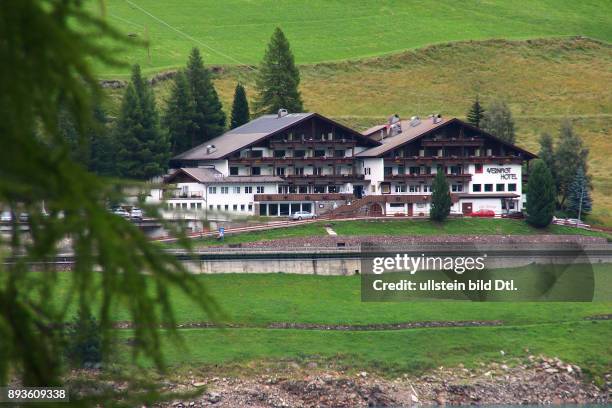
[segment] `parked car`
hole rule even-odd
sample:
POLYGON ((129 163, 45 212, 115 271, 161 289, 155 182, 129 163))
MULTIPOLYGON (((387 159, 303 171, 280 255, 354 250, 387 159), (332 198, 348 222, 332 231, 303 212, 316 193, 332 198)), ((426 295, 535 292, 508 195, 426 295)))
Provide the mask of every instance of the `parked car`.
POLYGON ((132 219, 141 220, 143 217, 143 213, 141 209, 136 207, 133 207, 130 213, 131 220, 132 219))
POLYGON ((524 214, 520 211, 510 211, 510 212, 502 214, 502 218, 521 219, 525 218, 524 217, 524 214))
POLYGON ((316 218, 316 215, 306 211, 298 211, 294 213, 289 217, 293 220, 313 219, 316 218))
POLYGON ((492 210, 484 209, 482 209, 471 213, 470 216, 475 217, 493 217, 495 216, 495 212, 492 210))
POLYGON ((12 213, 9 211, 2 211, 2 213, 0 215, 0 221, 5 222, 10 222, 12 219, 12 213))
POLYGON ((116 207, 118 208, 114 208, 112 211, 113 214, 127 218, 131 217, 130 216, 130 214, 124 209, 120 207, 116 207))
POLYGON ((28 222, 29 218, 29 214, 24 212, 21 212, 19 216, 19 221, 22 222, 28 222))

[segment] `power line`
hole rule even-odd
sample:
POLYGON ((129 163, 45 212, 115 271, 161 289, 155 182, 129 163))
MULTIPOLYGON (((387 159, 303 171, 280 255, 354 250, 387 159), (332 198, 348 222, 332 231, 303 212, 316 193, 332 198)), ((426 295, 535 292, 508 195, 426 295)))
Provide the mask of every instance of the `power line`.
POLYGON ((188 39, 208 49, 213 52, 226 58, 240 65, 246 66, 250 70, 256 71, 256 69, 230 56, 219 51, 186 33, 172 26, 166 22, 147 11, 130 0, 124 0, 129 4, 138 9, 150 17, 174 31, 178 33, 188 39))

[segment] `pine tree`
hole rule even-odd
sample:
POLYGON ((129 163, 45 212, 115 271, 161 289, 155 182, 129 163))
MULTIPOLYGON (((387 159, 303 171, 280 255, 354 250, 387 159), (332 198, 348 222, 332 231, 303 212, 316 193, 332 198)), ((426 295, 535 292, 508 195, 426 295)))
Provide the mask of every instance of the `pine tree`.
POLYGON ((500 139, 508 143, 515 144, 515 126, 510 109, 506 102, 501 100, 496 100, 490 105, 484 113, 480 125, 483 130, 500 139))
POLYGON ((137 179, 146 179, 163 174, 166 168, 170 147, 167 137, 159 129, 159 120, 151 87, 141 75, 140 66, 134 65, 131 81, 126 90, 123 100, 115 132, 118 146, 117 157, 117 169, 120 176, 137 179))
POLYGON ((480 105, 478 94, 476 98, 467 114, 467 122, 477 127, 480 127, 485 111, 481 104, 480 105))
POLYGON ((114 142, 113 134, 108 130, 106 114, 100 105, 95 105, 93 114, 94 122, 91 128, 88 132, 91 145, 90 154, 91 156, 89 166, 89 170, 99 175, 106 176, 117 176, 116 161, 116 146, 114 142))
POLYGON ((235 89, 231 117, 230 128, 233 129, 242 125, 248 122, 250 118, 248 101, 247 99, 246 92, 242 84, 238 83, 235 89))
POLYGON ((198 144, 198 126, 195 120, 196 115, 195 104, 187 79, 183 71, 179 71, 174 78, 174 83, 171 92, 170 97, 167 102, 166 110, 162 122, 168 133, 172 154, 175 155, 190 149, 198 144))
POLYGON ((80 132, 76 125, 71 113, 66 109, 62 107, 59 112, 57 123, 58 128, 61 135, 66 142, 70 153, 71 159, 76 162, 87 168, 89 164, 90 154, 89 155, 90 142, 85 136, 81 136, 82 132, 80 132))
POLYGON ((541 228, 545 227, 551 223, 555 208, 555 200, 556 194, 554 181, 550 172, 546 165, 543 161, 538 159, 534 163, 532 171, 529 177, 527 192, 527 199, 526 208, 527 216, 526 221, 530 224, 536 227, 541 228))
POLYGON ((434 179, 432 186, 430 219, 439 222, 443 221, 448 217, 452 203, 449 189, 449 185, 444 172, 439 170, 434 179))
POLYGON ((585 174, 583 169, 579 168, 573 180, 568 189, 567 202, 567 211, 571 216, 576 217, 592 212, 592 201, 590 191, 589 181, 585 174))
POLYGON ((556 175, 559 188, 560 202, 560 207, 564 209, 570 184, 572 183, 579 168, 582 168, 588 178, 587 165, 588 149, 583 146, 582 139, 573 130, 571 123, 567 119, 561 124, 560 134, 555 155, 555 161, 556 175))
POLYGON ((552 177, 555 182, 556 192, 559 189, 557 173, 556 171, 555 154, 552 137, 547 133, 545 132, 541 134, 539 141, 540 147, 538 156, 546 165, 551 173, 552 177))
POLYGON ((294 57, 291 51, 289 42, 280 28, 277 27, 274 32, 269 43, 256 80, 256 86, 258 93, 255 105, 255 111, 261 114, 270 113, 276 113, 279 109, 284 108, 291 112, 303 112, 303 104, 299 90, 300 74, 298 69, 295 64, 294 57))
POLYGON ((197 136, 193 142, 191 147, 201 144, 221 134, 225 131, 226 117, 217 93, 213 84, 210 71, 204 65, 198 48, 193 48, 188 61, 186 70, 186 74, 192 96, 194 101, 195 113, 195 122, 197 126, 197 136))

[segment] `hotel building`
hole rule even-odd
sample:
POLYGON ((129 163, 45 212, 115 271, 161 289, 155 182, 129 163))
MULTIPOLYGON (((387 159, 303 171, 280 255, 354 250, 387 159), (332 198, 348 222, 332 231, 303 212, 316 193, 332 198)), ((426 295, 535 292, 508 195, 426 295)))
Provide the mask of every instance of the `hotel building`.
POLYGON ((168 186, 167 205, 170 210, 221 211, 246 215, 287 216, 297 211, 309 211, 318 215, 329 213, 339 216, 428 215, 432 181, 437 172, 445 172, 450 185, 453 205, 450 212, 468 214, 482 210, 492 210, 497 214, 520 210, 524 203, 522 191, 523 169, 534 155, 514 145, 504 142, 485 132, 458 119, 435 116, 425 119, 400 120, 397 116, 391 117, 387 123, 360 133, 316 113, 290 113, 282 110, 276 115, 264 115, 171 159, 172 169, 164 181, 168 186))

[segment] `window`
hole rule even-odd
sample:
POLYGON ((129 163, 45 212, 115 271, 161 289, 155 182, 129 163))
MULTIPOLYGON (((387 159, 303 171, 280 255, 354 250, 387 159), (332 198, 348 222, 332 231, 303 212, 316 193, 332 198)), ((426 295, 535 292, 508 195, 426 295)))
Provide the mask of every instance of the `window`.
POLYGON ((380 187, 382 195, 383 194, 390 194, 391 192, 390 184, 388 183, 381 183, 380 187))
POLYGON ((237 186, 233 187, 233 193, 236 194, 240 194, 241 191, 241 187, 240 186, 237 186))
POLYGON ((339 158, 345 157, 345 151, 343 150, 335 150, 334 153, 334 157, 339 158))
POLYGON ((285 157, 285 150, 275 150, 273 154, 273 157, 276 158, 281 158, 285 157))
POLYGON ((431 193, 432 190, 432 186, 430 185, 423 185, 423 192, 427 192, 431 193))
POLYGON ((253 206, 250 204, 248 206, 248 211, 252 211, 253 206))
POLYGON ((496 184, 496 190, 497 192, 501 192, 505 191, 505 185, 503 184, 496 184))
POLYGON ((228 194, 229 192, 229 187, 225 186, 224 186, 222 187, 221 188, 221 194, 228 194))
POLYGON ((276 170, 276 175, 279 176, 284 176, 285 174, 285 168, 283 167, 277 167, 276 170))
POLYGON ((403 208, 401 209, 405 208, 405 204, 401 203, 390 203, 390 207, 393 208, 403 208))
POLYGON ((230 167, 229 170, 229 174, 232 176, 237 176, 239 173, 239 168, 237 167, 230 167))
POLYGON ((451 191, 454 192, 462 192, 463 190, 463 185, 461 184, 453 184, 451 187, 451 191))
POLYGON ((191 209, 195 209, 195 203, 190 203, 190 207, 191 209))
POLYGON ((475 164, 475 173, 483 173, 483 165, 481 164, 475 164))
POLYGON ((405 193, 407 190, 407 186, 404 184, 400 184, 395 186, 395 192, 398 193, 405 193))
POLYGON ((295 175, 303 176, 304 174, 304 168, 302 167, 296 167, 294 171, 295 173, 295 175))
POLYGON ((221 205, 217 205, 216 208, 217 206, 217 210, 221 210, 221 205))
POLYGON ((197 209, 201 209, 202 207, 202 203, 196 203, 196 207, 197 209))
POLYGON ((229 210, 229 206, 227 203, 224 207, 225 211, 228 211, 229 210))
POLYGON ((259 158, 263 157, 263 151, 261 150, 252 150, 250 154, 250 157, 253 158, 259 158))
POLYGON ((318 176, 322 175, 322 169, 321 167, 317 167, 313 169, 313 174, 316 175, 320 175, 318 176))
POLYGON ((261 175, 261 168, 259 167, 252 167, 251 170, 251 175, 261 175))
POLYGON ((473 188, 473 192, 481 192, 481 184, 474 184, 472 186, 473 188))
POLYGON ((315 150, 314 153, 314 157, 324 157, 325 155, 325 150, 315 150))
POLYGON ((416 166, 413 166, 409 168, 409 171, 411 175, 416 175, 420 174, 420 167, 416 166))
POLYGON ((245 186, 244 191, 247 194, 252 194, 252 186, 245 186))
POLYGON ((256 189, 257 194, 263 194, 265 189, 264 186, 257 186, 256 189))
POLYGON ((398 166, 398 170, 397 174, 401 175, 405 174, 405 167, 403 166, 398 166))
POLYGON ((214 186, 209 186, 208 189, 208 193, 211 194, 216 194, 216 187, 214 186))
POLYGON ((364 174, 366 175, 370 175, 371 173, 371 169, 369 167, 365 167, 367 168, 364 168, 364 174))
POLYGON ((492 192, 493 190, 493 185, 491 184, 485 184, 484 187, 484 191, 487 192, 492 192))
POLYGON ((315 185, 313 190, 315 194, 316 193, 325 193, 325 186, 321 185, 315 185))
POLYGON ((293 156, 296 158, 301 158, 305 157, 305 150, 295 150, 293 156))
POLYGON ((239 205, 235 204, 233 206, 233 211, 237 211, 238 210, 238 206, 239 205))
POLYGON ((241 205, 240 206, 240 211, 244 211, 245 209, 245 205, 243 204, 241 205))
POLYGON ((420 189, 420 185, 419 185, 414 184, 409 186, 409 192, 413 193, 416 192, 420 192, 421 188, 420 189))
POLYGON ((384 167, 384 175, 387 176, 391 176, 392 174, 392 167, 384 167))
POLYGON ((509 192, 513 192, 517 191, 517 185, 513 183, 514 184, 508 184, 508 190, 509 192))
POLYGON ((214 208, 214 206, 213 205, 209 205, 209 210, 213 210, 214 208))

